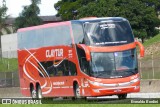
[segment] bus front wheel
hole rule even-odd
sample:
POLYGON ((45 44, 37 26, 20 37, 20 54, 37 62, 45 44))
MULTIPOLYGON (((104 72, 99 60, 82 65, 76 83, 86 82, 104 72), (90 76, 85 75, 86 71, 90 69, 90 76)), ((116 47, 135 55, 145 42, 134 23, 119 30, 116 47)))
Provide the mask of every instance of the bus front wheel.
POLYGON ((78 84, 76 84, 75 91, 75 97, 78 98, 80 97, 80 89, 78 84))
POLYGON ((119 94, 118 96, 119 100, 124 99, 128 98, 127 97, 127 94, 119 94))
POLYGON ((75 99, 80 98, 80 89, 78 84, 76 83, 74 86, 74 98, 73 96, 72 100, 77 100, 75 99))

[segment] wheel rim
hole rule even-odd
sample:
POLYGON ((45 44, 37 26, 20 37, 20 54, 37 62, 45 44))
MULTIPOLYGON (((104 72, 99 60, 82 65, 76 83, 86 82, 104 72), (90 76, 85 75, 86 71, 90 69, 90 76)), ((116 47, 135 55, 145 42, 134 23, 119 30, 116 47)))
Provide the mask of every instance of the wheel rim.
POLYGON ((34 90, 32 90, 32 98, 36 98, 36 91, 34 90))
POLYGON ((42 98, 42 95, 40 87, 38 90, 38 98, 42 98))
POLYGON ((76 91, 76 96, 79 97, 80 97, 80 90, 79 86, 77 86, 76 91))
POLYGON ((122 94, 117 96, 119 97, 117 98, 122 99, 126 99, 127 98, 127 94, 122 94))

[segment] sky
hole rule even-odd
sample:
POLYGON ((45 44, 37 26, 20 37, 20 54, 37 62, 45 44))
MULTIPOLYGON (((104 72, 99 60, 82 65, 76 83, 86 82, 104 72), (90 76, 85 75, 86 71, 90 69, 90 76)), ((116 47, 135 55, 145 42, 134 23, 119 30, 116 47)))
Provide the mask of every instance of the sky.
MULTIPOLYGON (((15 17, 19 16, 19 12, 20 14, 23 9, 23 6, 28 5, 32 4, 31 3, 30 0, 6 0, 6 4, 8 8, 7 14, 11 16, 11 17, 15 17)), ((57 12, 54 7, 54 4, 58 2, 60 0, 41 0, 41 4, 39 4, 40 12, 40 16, 53 15, 55 15, 57 12)), ((2 5, 2 1, 4 0, 0 0, 0 5, 2 5)))

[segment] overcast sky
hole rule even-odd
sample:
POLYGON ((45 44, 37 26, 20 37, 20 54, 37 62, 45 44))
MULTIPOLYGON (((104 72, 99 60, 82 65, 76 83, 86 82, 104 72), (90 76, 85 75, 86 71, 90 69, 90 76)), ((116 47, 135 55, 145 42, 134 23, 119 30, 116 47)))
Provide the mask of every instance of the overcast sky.
MULTIPOLYGON (((21 12, 23 8, 23 6, 28 5, 29 5, 31 4, 30 0, 6 0, 6 4, 8 8, 7 14, 12 16, 13 17, 17 17, 21 12)), ((40 14, 41 16, 48 15, 55 15, 57 13, 55 9, 54 8, 54 4, 58 2, 60 0, 41 0, 41 4, 39 5, 40 9, 40 14)), ((2 5, 2 1, 4 0, 0 0, 0 5, 2 5)))

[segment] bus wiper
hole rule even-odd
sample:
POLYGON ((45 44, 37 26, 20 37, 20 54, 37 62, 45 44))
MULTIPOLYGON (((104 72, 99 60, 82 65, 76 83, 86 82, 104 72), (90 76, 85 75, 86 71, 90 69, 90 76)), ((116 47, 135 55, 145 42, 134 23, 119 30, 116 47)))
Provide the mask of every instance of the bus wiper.
POLYGON ((129 71, 133 74, 136 74, 134 70, 129 71))
POLYGON ((110 78, 122 78, 122 76, 110 76, 110 78))
POLYGON ((132 74, 136 74, 136 71, 139 69, 136 68, 128 71, 126 72, 131 72, 132 74))

